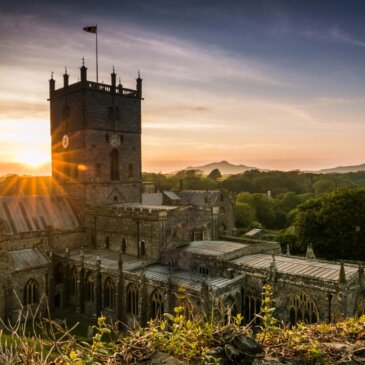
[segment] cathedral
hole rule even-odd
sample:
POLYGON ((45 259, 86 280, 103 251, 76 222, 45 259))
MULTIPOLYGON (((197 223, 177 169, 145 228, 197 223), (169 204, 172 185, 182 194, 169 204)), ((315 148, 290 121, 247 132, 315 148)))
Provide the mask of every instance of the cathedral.
POLYGON ((65 71, 62 87, 57 88, 53 75, 49 82, 50 124, 52 151, 52 191, 47 194, 27 195, 21 193, 0 197, 0 319, 15 320, 23 310, 34 314, 37 308, 42 314, 49 308, 51 315, 57 318, 73 316, 92 323, 101 313, 112 320, 119 320, 131 327, 145 324, 151 319, 161 317, 164 312, 172 312, 178 301, 176 294, 183 290, 193 310, 215 311, 217 316, 242 313, 245 322, 251 322, 260 311, 261 295, 264 283, 270 283, 277 309, 275 315, 286 323, 331 321, 347 316, 363 313, 365 306, 365 283, 363 267, 358 264, 323 261, 316 258, 310 246, 305 257, 293 257, 289 252, 282 254, 278 243, 256 239, 236 237, 234 198, 220 191, 187 190, 155 192, 152 187, 142 183, 141 170, 141 147, 143 86, 140 74, 136 80, 136 88, 124 88, 113 69, 110 84, 98 83, 88 80, 86 66, 82 63, 79 82, 69 83, 69 75, 65 71))

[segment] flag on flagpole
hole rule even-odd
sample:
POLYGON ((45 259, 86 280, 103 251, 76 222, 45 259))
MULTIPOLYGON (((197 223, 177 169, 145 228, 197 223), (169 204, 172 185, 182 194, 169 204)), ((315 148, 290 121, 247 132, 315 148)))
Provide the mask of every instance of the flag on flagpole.
POLYGON ((84 27, 83 30, 87 32, 94 33, 94 34, 97 33, 97 26, 91 26, 87 27, 84 27))

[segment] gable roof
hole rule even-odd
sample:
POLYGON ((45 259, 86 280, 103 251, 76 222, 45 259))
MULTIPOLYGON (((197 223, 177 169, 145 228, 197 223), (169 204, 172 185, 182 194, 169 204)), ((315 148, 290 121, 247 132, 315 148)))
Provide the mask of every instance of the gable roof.
POLYGON ((222 193, 218 190, 182 190, 179 194, 181 201, 182 204, 188 204, 198 206, 204 206, 208 204, 212 204, 217 202, 220 198, 222 193))

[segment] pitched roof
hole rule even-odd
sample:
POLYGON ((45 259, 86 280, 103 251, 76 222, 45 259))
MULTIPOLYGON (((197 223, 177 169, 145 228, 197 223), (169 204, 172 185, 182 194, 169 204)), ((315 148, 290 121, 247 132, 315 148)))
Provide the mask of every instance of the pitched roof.
MULTIPOLYGON (((171 271, 171 276, 170 276, 172 285, 176 287, 181 287, 188 288, 194 291, 200 292, 203 282, 207 280, 207 282, 212 289, 216 291, 223 288, 232 283, 242 280, 241 276, 230 279, 225 278, 221 277, 210 277, 208 278, 202 274, 195 272, 191 272, 179 270, 171 271)), ((159 264, 153 264, 146 267, 144 271, 146 278, 164 283, 168 282, 169 271, 169 267, 165 265, 159 264)), ((140 270, 136 273, 140 274, 143 272, 140 270)))
POLYGON ((48 265, 48 260, 44 254, 37 247, 32 249, 28 249, 11 251, 8 252, 13 261, 15 271, 43 266, 48 265))
POLYGON ((64 230, 73 229, 79 226, 77 217, 66 198, 62 196, 29 195, 31 196, 0 196, 0 222, 2 222, 4 233, 11 234, 25 232, 46 230, 47 226, 51 226, 55 229, 64 230))
MULTIPOLYGON (((281 256, 277 255, 275 258, 278 273, 281 273, 302 276, 306 276, 316 278, 327 281, 337 281, 339 277, 341 265, 338 263, 310 260, 285 256, 281 256)), ((272 255, 266 254, 254 254, 256 255, 243 256, 233 260, 232 262, 240 265, 258 269, 268 269, 272 261, 272 255)), ((345 265, 345 269, 346 277, 349 278, 357 274, 358 268, 353 265, 345 265)))
POLYGON ((182 204, 189 204, 197 206, 203 206, 207 204, 209 204, 216 203, 221 196, 222 193, 218 190, 182 190, 179 194, 181 201, 182 204))
POLYGON ((163 194, 167 196, 169 199, 174 200, 180 200, 180 197, 175 193, 171 191, 163 191, 163 194))

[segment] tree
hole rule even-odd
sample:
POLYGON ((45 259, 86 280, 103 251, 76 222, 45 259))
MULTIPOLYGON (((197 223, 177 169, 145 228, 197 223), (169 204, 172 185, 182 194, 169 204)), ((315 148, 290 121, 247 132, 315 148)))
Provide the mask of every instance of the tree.
POLYGON ((222 177, 222 175, 219 169, 217 168, 213 169, 208 175, 208 179, 209 178, 215 181, 222 177))
POLYGON ((342 189, 308 200, 297 208, 294 222, 299 244, 303 250, 308 244, 312 244, 317 255, 327 258, 365 260, 365 189, 342 189))
POLYGON ((238 202, 236 205, 236 221, 237 227, 249 227, 256 219, 255 209, 249 204, 244 202, 238 202))

